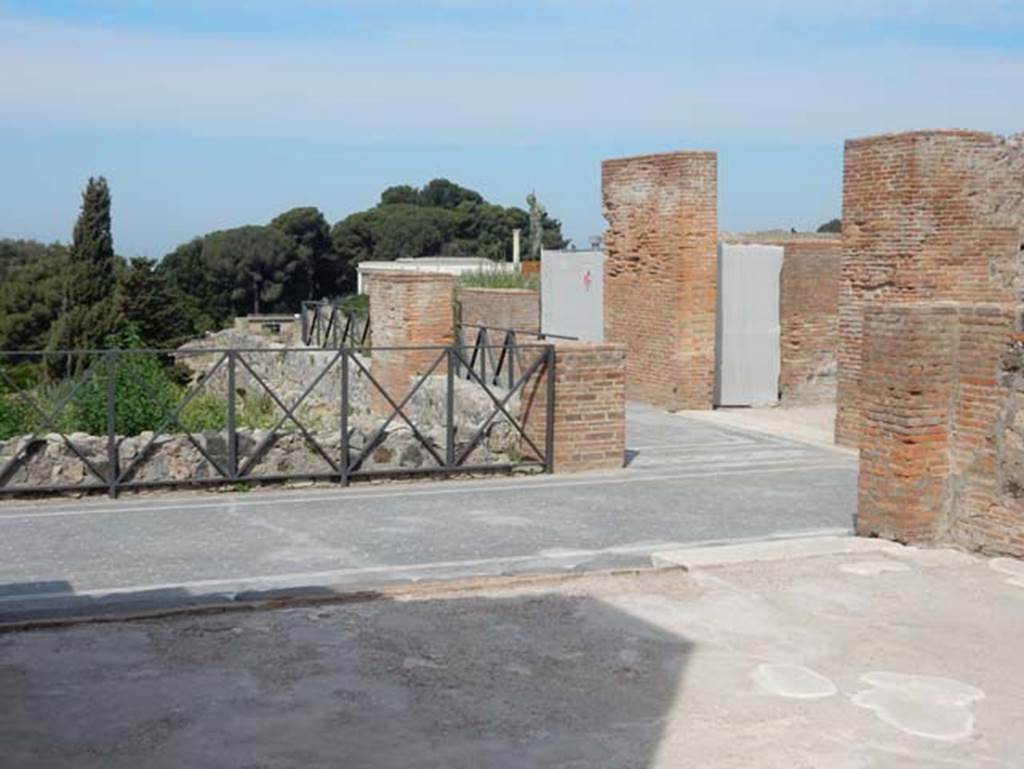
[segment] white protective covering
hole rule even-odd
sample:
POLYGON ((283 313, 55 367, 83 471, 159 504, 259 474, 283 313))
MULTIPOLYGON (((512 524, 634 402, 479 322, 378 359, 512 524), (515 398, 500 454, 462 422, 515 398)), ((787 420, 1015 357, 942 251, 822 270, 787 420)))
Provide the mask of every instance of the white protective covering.
POLYGON ((780 365, 780 278, 784 249, 778 246, 719 244, 719 285, 718 296, 715 404, 725 406, 745 406, 775 404, 778 400, 780 365))
POLYGON ((543 332, 577 337, 581 340, 600 343, 604 337, 603 281, 605 256, 602 251, 562 251, 544 250, 542 254, 541 275, 541 327, 543 332))

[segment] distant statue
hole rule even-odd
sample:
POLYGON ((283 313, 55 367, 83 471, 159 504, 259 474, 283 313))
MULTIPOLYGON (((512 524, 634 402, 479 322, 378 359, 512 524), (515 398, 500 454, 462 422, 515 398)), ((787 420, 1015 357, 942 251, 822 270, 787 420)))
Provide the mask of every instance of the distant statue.
POLYGON ((528 255, 533 259, 540 259, 542 247, 543 229, 543 223, 546 213, 545 209, 539 202, 534 192, 531 192, 526 199, 529 209, 528 255))

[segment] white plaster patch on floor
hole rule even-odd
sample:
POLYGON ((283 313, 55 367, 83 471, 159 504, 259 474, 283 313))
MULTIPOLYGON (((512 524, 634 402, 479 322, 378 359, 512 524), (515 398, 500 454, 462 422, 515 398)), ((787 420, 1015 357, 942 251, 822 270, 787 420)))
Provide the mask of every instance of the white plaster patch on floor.
POLYGON ((403 669, 408 670, 419 668, 434 669, 434 670, 444 668, 444 666, 431 660, 417 657, 406 657, 403 661, 402 665, 403 669))
POLYGON ((994 558, 989 561, 990 568, 999 573, 1015 578, 1024 578, 1024 561, 1011 558, 994 558))
POLYGON ((861 675, 861 681, 871 687, 852 695, 853 704, 872 710, 883 721, 906 733, 935 740, 954 741, 968 738, 974 731, 974 716, 971 709, 973 702, 984 698, 985 693, 977 688, 949 678, 901 674, 889 672, 874 672, 861 675))
POLYGON ((1006 584, 1016 587, 1024 587, 1024 561, 1012 558, 994 558, 989 561, 990 568, 1000 574, 1010 577, 1006 580, 1006 584))
POLYGON ((888 572, 902 572, 911 571, 908 565, 891 561, 876 560, 874 561, 861 561, 839 565, 839 570, 845 573, 861 576, 876 576, 888 572))
POLYGON ((804 666, 783 663, 785 664, 761 664, 750 674, 757 684, 767 692, 782 697, 800 699, 814 699, 832 696, 837 692, 837 688, 831 680, 804 666))

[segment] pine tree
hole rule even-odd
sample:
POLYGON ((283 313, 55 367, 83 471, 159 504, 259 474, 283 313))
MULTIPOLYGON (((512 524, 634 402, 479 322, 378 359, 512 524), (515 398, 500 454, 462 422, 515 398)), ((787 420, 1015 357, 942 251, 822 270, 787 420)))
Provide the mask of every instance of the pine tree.
MULTIPOLYGON (((102 177, 90 178, 82 197, 82 209, 75 226, 64 279, 61 313, 54 327, 50 344, 51 349, 66 350, 96 349, 101 347, 105 338, 121 326, 121 317, 117 300, 116 259, 113 248, 111 229, 111 198, 106 180, 102 177)), ((64 374, 76 373, 90 363, 86 356, 65 355, 61 367, 64 374)))

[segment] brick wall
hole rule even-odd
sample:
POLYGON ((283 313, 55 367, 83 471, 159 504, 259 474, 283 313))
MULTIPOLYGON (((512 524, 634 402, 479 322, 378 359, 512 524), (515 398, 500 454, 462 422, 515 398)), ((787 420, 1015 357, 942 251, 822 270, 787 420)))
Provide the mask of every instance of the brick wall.
MULTIPOLYGON (((410 346, 447 346, 453 342, 453 317, 454 277, 443 274, 390 271, 370 273, 365 279, 364 287, 368 295, 372 346, 372 374, 397 403, 410 390, 412 377, 427 371, 440 354, 440 350, 388 350, 383 348, 410 346)), ((390 413, 390 407, 377 389, 371 386, 371 405, 377 413, 390 413)), ((435 373, 445 373, 444 362, 435 373)))
POLYGON ((836 397, 836 352, 838 341, 838 299, 842 244, 839 238, 804 239, 785 242, 780 284, 781 363, 780 374, 781 402, 786 405, 798 405, 832 402, 836 397))
POLYGON ((857 447, 862 430, 860 403, 860 358, 864 304, 872 301, 913 302, 932 300, 995 302, 1015 302, 1020 223, 1013 220, 1012 209, 1020 185, 1019 154, 1004 138, 988 134, 960 131, 900 133, 846 142, 844 175, 843 248, 839 301, 838 390, 837 443, 857 447))
MULTIPOLYGON (((540 331, 540 305, 539 292, 534 290, 516 289, 494 289, 461 287, 459 291, 461 310, 461 319, 464 324, 488 326, 536 332, 540 331)), ((494 343, 500 343, 501 339, 496 339, 494 343)))
POLYGON ((955 400, 958 334, 957 312, 954 306, 933 303, 867 305, 864 316, 862 409, 865 421, 858 486, 859 496, 857 530, 863 535, 880 536, 901 541, 934 542, 944 538, 952 511, 952 407, 955 400))
POLYGON ((715 363, 715 324, 717 277, 717 156, 709 152, 681 152, 604 161, 602 165, 603 207, 608 226, 605 237, 606 265, 604 280, 605 340, 623 344, 627 353, 627 390, 629 397, 673 409, 708 409, 712 407, 715 363))
POLYGON ((836 436, 862 447, 857 532, 908 541, 953 542, 972 549, 1024 556, 1024 338, 1019 335, 1024 284, 1024 142, 981 134, 947 132, 884 137, 848 143, 844 213, 843 292, 840 299, 840 413, 836 436))
MULTIPOLYGON (((625 416, 626 354, 622 345, 575 342, 556 343, 553 471, 562 473, 615 469, 623 467, 625 450, 625 416)), ((543 450, 546 433, 546 368, 542 369, 529 384, 524 405, 528 435, 543 450)), ((524 454, 530 456, 532 452, 524 445, 524 454)))

